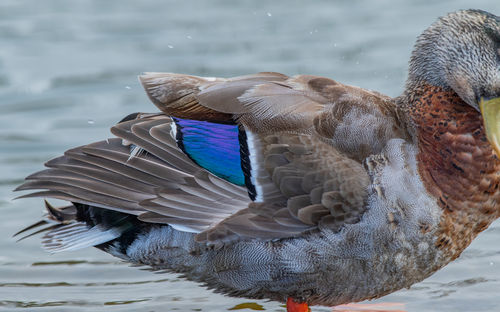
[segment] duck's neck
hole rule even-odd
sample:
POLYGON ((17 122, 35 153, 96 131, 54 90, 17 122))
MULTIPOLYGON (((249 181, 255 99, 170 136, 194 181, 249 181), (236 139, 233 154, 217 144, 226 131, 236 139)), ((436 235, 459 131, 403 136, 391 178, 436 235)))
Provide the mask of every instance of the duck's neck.
POLYGON ((469 106, 453 91, 431 86, 423 86, 414 95, 407 97, 411 103, 407 103, 406 109, 414 126, 415 136, 419 149, 417 157, 419 173, 428 192, 436 197, 438 205, 443 209, 440 234, 436 244, 439 248, 451 253, 452 258, 457 257, 479 232, 487 228, 491 222, 500 216, 500 193, 499 189, 500 177, 500 162, 490 146, 485 133, 480 112, 469 106))

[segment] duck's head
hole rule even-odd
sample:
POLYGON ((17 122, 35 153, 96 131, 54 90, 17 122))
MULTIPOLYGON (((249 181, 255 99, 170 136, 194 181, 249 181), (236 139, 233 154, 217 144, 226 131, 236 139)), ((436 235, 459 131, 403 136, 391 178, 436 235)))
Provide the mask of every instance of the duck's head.
POLYGON ((418 38, 411 56, 407 86, 407 90, 415 89, 419 86, 426 85, 441 87, 446 90, 451 89, 466 103, 482 113, 488 137, 496 151, 500 156, 500 17, 481 10, 464 10, 451 13, 440 18, 421 34, 418 38))

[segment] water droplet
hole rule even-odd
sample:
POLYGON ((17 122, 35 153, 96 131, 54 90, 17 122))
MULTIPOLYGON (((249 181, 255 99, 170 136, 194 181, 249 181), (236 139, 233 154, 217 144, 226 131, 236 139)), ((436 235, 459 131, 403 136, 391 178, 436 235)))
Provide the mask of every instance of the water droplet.
POLYGON ((167 46, 169 49, 173 49, 175 47, 172 45, 168 45, 167 46))
POLYGON ((267 12, 267 15, 268 17, 272 17, 272 14, 269 12, 267 12))
POLYGON ((89 124, 93 124, 96 122, 92 119, 88 119, 87 122, 89 124))
POLYGON ((192 39, 192 36, 188 35, 185 37, 188 39, 192 39))
POLYGON ((489 262, 489 265, 492 266, 494 265, 494 262, 489 262))
POLYGON ((129 86, 125 86, 125 89, 130 90, 132 88, 129 86))

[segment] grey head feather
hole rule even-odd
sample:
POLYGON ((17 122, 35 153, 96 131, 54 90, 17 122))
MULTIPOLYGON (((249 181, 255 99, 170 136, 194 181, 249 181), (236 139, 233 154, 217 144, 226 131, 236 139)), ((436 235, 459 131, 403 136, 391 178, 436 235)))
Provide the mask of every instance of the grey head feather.
POLYGON ((425 83, 447 89, 451 88, 468 104, 478 109, 478 100, 482 97, 500 96, 500 39, 500 18, 490 13, 479 10, 461 10, 441 17, 420 35, 417 40, 410 60, 408 80, 406 90, 413 90, 425 83))

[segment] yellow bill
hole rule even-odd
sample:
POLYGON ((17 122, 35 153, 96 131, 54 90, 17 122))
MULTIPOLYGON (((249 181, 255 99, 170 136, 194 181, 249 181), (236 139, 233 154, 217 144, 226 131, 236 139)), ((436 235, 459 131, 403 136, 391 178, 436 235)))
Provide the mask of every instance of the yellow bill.
POLYGON ((483 117, 483 121, 486 132, 487 137, 489 141, 496 153, 499 158, 500 156, 500 97, 485 101, 482 98, 480 104, 480 109, 483 117))

